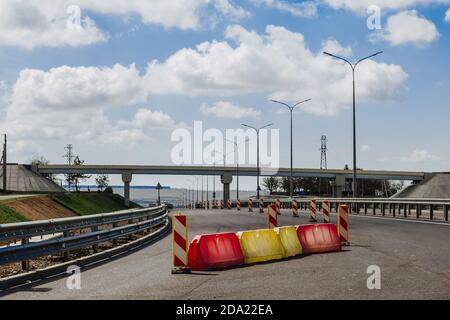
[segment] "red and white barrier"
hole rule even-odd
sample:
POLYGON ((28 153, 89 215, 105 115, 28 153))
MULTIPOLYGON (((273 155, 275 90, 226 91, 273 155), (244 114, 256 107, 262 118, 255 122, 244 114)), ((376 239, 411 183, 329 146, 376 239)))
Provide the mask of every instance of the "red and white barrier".
POLYGON ((346 245, 349 245, 349 209, 348 205, 340 205, 338 211, 338 233, 340 237, 341 242, 346 245))
POLYGON ((238 198, 236 204, 236 206, 238 211, 242 210, 241 209, 241 202, 238 198))
POLYGON ((310 203, 310 211, 309 209, 310 213, 310 222, 317 222, 316 216, 317 210, 317 205, 316 200, 311 200, 310 203))
POLYGON ((184 273, 189 271, 188 266, 188 230, 187 219, 186 215, 182 214, 175 214, 172 219, 173 248, 173 266, 172 273, 184 273))
POLYGON ((250 199, 248 199, 248 208, 249 212, 253 212, 253 201, 250 197, 250 199))
POLYGON ((322 202, 322 207, 323 219, 324 223, 330 223, 330 202, 326 200, 322 202))
POLYGON ((277 220, 278 212, 277 205, 275 204, 270 204, 268 210, 268 221, 269 229, 273 229, 278 227, 277 220))
POLYGON ((281 213, 281 202, 279 198, 277 200, 276 198, 277 213, 279 216, 281 213))
POLYGON ((298 205, 296 200, 294 198, 292 201, 292 208, 293 216, 295 217, 299 217, 298 210, 298 205))
POLYGON ((264 213, 264 199, 261 197, 259 200, 259 209, 260 213, 264 213))

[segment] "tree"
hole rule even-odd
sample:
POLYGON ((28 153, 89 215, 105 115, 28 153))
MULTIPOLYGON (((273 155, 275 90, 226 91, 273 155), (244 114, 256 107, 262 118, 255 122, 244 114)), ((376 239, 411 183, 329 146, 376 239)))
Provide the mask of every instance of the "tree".
POLYGON ((109 183, 109 179, 108 175, 98 175, 95 179, 99 191, 102 191, 108 187, 109 183))
MULTIPOLYGON (((67 174, 66 176, 66 180, 69 185, 75 185, 76 192, 79 192, 79 183, 81 179, 83 181, 90 178, 92 176, 80 173, 75 173, 73 174, 67 174)), ((80 159, 79 156, 76 156, 73 161, 73 165, 78 166, 79 166, 83 165, 85 161, 80 159)))
MULTIPOLYGON (((30 161, 30 164, 33 166, 42 165, 46 165, 50 163, 50 161, 46 159, 46 158, 42 156, 34 155, 30 161)), ((57 181, 56 176, 52 174, 41 174, 43 177, 56 183, 57 181)))
POLYGON ((268 177, 264 178, 262 185, 272 194, 274 192, 278 190, 280 183, 279 179, 275 177, 268 177))

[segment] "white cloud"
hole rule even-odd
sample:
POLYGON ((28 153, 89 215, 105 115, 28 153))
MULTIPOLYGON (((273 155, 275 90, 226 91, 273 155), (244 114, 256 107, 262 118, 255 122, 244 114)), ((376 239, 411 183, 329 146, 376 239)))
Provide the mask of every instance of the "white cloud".
POLYGON ((366 145, 362 145, 361 147, 361 151, 366 152, 370 150, 370 146, 366 145))
POLYGON ((377 161, 384 162, 399 162, 414 163, 441 161, 441 158, 435 155, 434 155, 427 151, 422 149, 415 149, 410 155, 401 157, 391 157, 393 158, 386 157, 382 158, 378 158, 377 161))
POLYGON ((334 9, 347 9, 360 14, 365 14, 368 7, 374 5, 380 7, 380 9, 392 9, 396 10, 408 8, 419 5, 446 4, 450 3, 450 0, 436 0, 432 1, 428 0, 324 0, 324 2, 334 9))
POLYGON ((205 115, 213 115, 219 118, 237 119, 252 118, 257 118, 261 115, 260 111, 253 108, 247 108, 236 105, 230 102, 220 101, 210 106, 206 105, 202 105, 200 108, 201 112, 205 115))
POLYGON ((21 72, 9 96, 5 118, 1 126, 12 136, 16 139, 58 139, 69 137, 91 143, 101 143, 127 136, 140 139, 144 136, 139 130, 127 131, 117 129, 108 119, 106 113, 112 109, 145 102, 148 95, 142 84, 142 80, 134 65, 127 67, 116 65, 110 68, 86 67, 70 67, 64 66, 47 71, 26 69, 21 72))
POLYGON ((119 121, 119 126, 124 127, 135 127, 143 129, 161 128, 174 126, 175 122, 168 114, 160 111, 153 111, 149 109, 140 108, 136 113, 132 121, 131 122, 123 121, 119 121))
POLYGON ((448 9, 445 16, 444 20, 447 22, 450 22, 450 9, 448 9))
POLYGON ((264 6, 286 12, 298 17, 313 17, 317 16, 317 4, 313 1, 308 1, 298 2, 294 3, 282 0, 249 0, 254 4, 258 6, 264 6))
POLYGON ((322 50, 328 52, 333 53, 340 56, 349 57, 353 54, 352 49, 351 47, 347 46, 348 47, 343 47, 336 39, 330 38, 322 42, 322 50))
MULTIPOLYGON (((305 111, 321 115, 334 115, 349 106, 352 98, 350 87, 351 81, 351 73, 347 66, 322 54, 323 48, 316 53, 312 52, 306 45, 302 34, 292 32, 282 27, 267 25, 265 34, 261 35, 237 25, 226 28, 226 40, 200 43, 195 49, 186 48, 179 50, 163 62, 153 61, 148 67, 146 78, 149 90, 155 94, 181 94, 193 96, 230 96, 251 93, 266 93, 272 98, 294 102, 300 97, 314 98, 312 102, 303 106, 305 111)), ((358 100, 362 102, 391 100, 396 98, 408 76, 401 67, 368 60, 358 69, 358 100)), ((350 53, 350 49, 342 47, 337 41, 329 40, 323 44, 329 48, 332 43, 336 51, 350 53)))
POLYGON ((47 10, 45 3, 41 5, 36 2, 30 1, 24 1, 2 0, 0 3, 0 45, 16 46, 28 49, 32 49, 39 46, 59 47, 64 46, 83 46, 106 41, 107 37, 104 33, 100 31, 92 20, 88 16, 81 17, 80 24, 75 27, 67 26, 66 22, 69 15, 66 13, 67 7, 62 7, 59 13, 60 18, 53 14, 52 10, 47 10))
POLYGON ((430 154, 428 151, 419 149, 415 149, 411 154, 411 155, 407 157, 403 157, 402 160, 408 162, 420 162, 435 161, 439 161, 440 157, 430 154))
POLYGON ((406 10, 389 17, 385 29, 373 33, 370 38, 372 42, 381 41, 386 41, 395 46, 406 44, 412 44, 421 47, 433 42, 439 38, 439 33, 433 22, 419 15, 416 10, 406 10))
POLYGON ((98 28, 93 20, 83 13, 87 10, 109 15, 119 15, 125 17, 132 15, 140 16, 142 22, 146 24, 157 24, 167 28, 178 28, 182 30, 197 30, 214 24, 221 19, 229 19, 236 20, 250 17, 250 13, 235 4, 230 0, 153 0, 149 1, 141 0, 130 0, 126 1, 120 0, 78 0, 74 2, 70 0, 1 0, 0 5, 0 45, 7 46, 15 46, 27 49, 43 46, 50 47, 73 46, 83 46, 108 41, 108 36, 98 28), (67 21, 72 21, 76 14, 68 13, 68 8, 75 4, 81 9, 81 16, 80 27, 72 28, 67 26, 67 21))

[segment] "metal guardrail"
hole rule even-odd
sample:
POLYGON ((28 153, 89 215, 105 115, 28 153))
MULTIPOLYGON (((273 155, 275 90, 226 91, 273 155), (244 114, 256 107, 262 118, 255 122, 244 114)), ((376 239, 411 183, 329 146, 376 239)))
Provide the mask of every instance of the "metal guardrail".
POLYGON ((98 249, 98 244, 104 242, 112 240, 115 241, 119 238, 161 226, 166 227, 169 225, 167 210, 165 205, 157 207, 122 211, 111 213, 79 217, 30 222, 0 225, 0 241, 8 241, 20 239, 20 244, 5 246, 0 248, 0 265, 5 264, 22 261, 22 268, 27 270, 29 267, 28 260, 43 256, 63 253, 67 255, 70 250, 73 250, 93 246, 95 253, 98 249), (50 235, 62 233, 62 236, 31 243, 29 242, 30 238, 50 235), (83 231, 90 228, 90 232, 81 232, 78 234, 73 234, 74 231, 83 231), (112 226, 103 230, 98 229, 102 226, 112 226))

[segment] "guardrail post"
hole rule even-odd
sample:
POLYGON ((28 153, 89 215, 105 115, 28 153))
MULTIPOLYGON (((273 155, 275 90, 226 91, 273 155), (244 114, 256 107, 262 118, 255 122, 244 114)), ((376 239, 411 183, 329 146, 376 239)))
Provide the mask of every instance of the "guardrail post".
POLYGON ((392 213, 392 203, 389 203, 388 205, 388 209, 390 216, 392 213))
POLYGON ((392 203, 392 214, 394 218, 396 215, 396 204, 394 203, 392 203))
POLYGON ((448 223, 449 217, 449 207, 448 205, 444 205, 444 211, 445 221, 447 221, 448 223))
MULTIPOLYGON (((113 240, 113 246, 117 246, 118 244, 118 239, 117 238, 113 240)), ((113 226, 113 228, 117 228, 118 227, 118 223, 114 223, 113 226)))
POLYGON ((365 201, 364 206, 364 214, 367 215, 368 207, 368 205, 365 201))
POLYGON ((434 209, 433 204, 430 204, 430 220, 433 220, 434 214, 434 209))
MULTIPOLYGON (((22 270, 27 271, 29 271, 31 269, 30 266, 30 261, 28 260, 21 262, 22 270)), ((22 238, 21 241, 21 245, 25 245, 29 243, 29 238, 22 238)))
POLYGON ((411 205, 408 203, 407 205, 408 215, 411 216, 411 205))
POLYGON ((383 216, 385 216, 385 212, 386 208, 385 207, 385 203, 383 203, 385 202, 381 203, 381 211, 383 216))
MULTIPOLYGON (((99 249, 99 245, 98 244, 94 244, 93 247, 93 249, 94 253, 98 253, 99 249)), ((93 232, 97 232, 99 230, 98 227, 99 226, 94 226, 96 227, 92 227, 91 231, 93 232)))
POLYGON ((377 204, 375 203, 371 204, 373 205, 373 215, 376 216, 376 208, 377 204))
MULTIPOLYGON (((64 251, 63 256, 63 260, 66 261, 70 260, 70 252, 68 251, 64 251)), ((67 231, 63 233, 64 238, 71 236, 69 235, 71 234, 67 231)))
POLYGON ((409 208, 409 204, 408 206, 405 202, 405 204, 403 204, 404 214, 404 218, 407 218, 407 205, 409 208))
POLYGON ((421 206, 420 204, 416 204, 416 219, 420 219, 421 211, 421 206))

